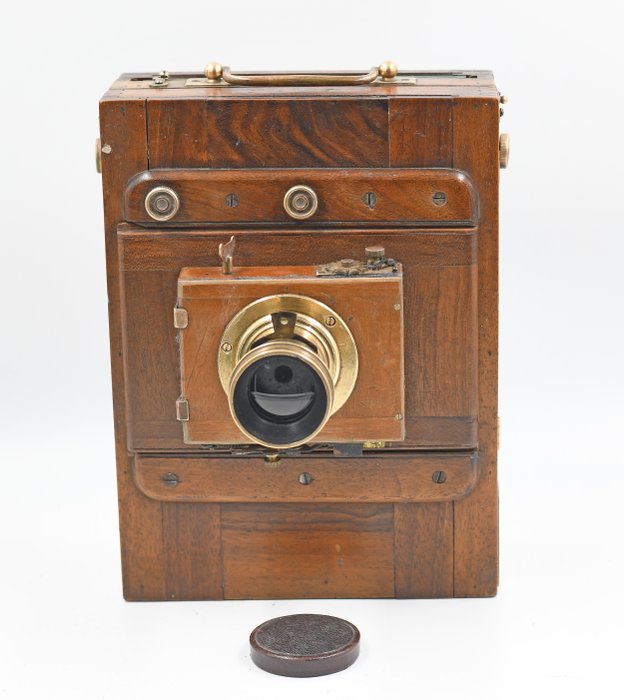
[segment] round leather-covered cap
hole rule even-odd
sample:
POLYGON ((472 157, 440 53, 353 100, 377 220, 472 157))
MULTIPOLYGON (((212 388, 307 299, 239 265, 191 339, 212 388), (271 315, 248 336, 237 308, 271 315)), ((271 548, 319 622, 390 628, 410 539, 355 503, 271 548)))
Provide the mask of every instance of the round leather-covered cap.
POLYGON ((315 614, 297 614, 272 619, 265 622, 254 629, 250 635, 251 657, 256 665, 266 671, 280 675, 294 677, 310 677, 330 674, 346 669, 357 659, 359 652, 360 632, 354 625, 343 619, 331 616, 315 614))

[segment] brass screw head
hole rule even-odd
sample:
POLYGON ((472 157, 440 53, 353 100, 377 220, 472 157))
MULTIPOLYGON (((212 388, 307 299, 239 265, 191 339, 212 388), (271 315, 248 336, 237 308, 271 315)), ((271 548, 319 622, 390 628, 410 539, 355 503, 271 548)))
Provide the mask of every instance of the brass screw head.
POLYGON ((446 193, 442 192, 435 192, 433 196, 432 195, 432 200, 435 206, 445 206, 448 200, 446 193))
POLYGON ((331 316, 329 316, 325 318, 325 324, 330 327, 334 326, 336 325, 336 321, 335 317, 331 316))
POLYGON ((384 80, 391 80, 396 77, 398 72, 398 68, 396 63, 392 61, 385 61, 378 67, 380 77, 384 80))
POLYGON ((221 79, 223 71, 222 65, 218 62, 209 62, 204 69, 204 74, 207 79, 216 81, 221 79))
POLYGON ((395 303, 393 308, 397 311, 401 309, 401 304, 397 303, 395 303))
POLYGON ((177 486, 180 482, 178 475, 172 472, 166 472, 160 479, 167 485, 173 487, 177 486))
POLYGON ((398 412, 395 416, 395 418, 398 422, 399 421, 403 420, 403 414, 399 413, 398 412))
POLYGON ((303 193, 297 193, 292 199, 292 207, 299 212, 305 211, 308 207, 310 203, 309 198, 303 193))
POLYGON ((232 350, 232 345, 228 342, 224 342, 221 346, 222 351, 227 352, 231 352, 232 350))

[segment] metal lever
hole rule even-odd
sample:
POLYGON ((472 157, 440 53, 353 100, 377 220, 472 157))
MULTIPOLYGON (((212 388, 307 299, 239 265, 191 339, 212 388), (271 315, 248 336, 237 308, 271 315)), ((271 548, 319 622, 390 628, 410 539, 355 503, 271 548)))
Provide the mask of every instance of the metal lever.
POLYGON ((369 84, 380 78, 384 81, 392 81, 398 73, 397 65, 391 61, 385 61, 377 67, 373 67, 369 72, 360 75, 346 74, 321 74, 307 73, 297 74, 293 73, 287 74, 257 75, 233 73, 230 68, 214 61, 205 65, 204 74, 209 81, 216 82, 222 81, 230 85, 251 86, 332 86, 369 84))
POLYGON ((233 258, 235 246, 235 239, 233 235, 227 243, 220 243, 218 249, 219 255, 222 261, 222 270, 224 274, 232 274, 233 266, 233 258))

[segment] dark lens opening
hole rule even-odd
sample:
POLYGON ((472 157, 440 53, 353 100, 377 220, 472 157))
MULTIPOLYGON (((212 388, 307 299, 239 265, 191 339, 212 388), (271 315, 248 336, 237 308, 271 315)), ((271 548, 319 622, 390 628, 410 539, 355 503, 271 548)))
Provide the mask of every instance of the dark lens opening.
POLYGON ((288 444, 301 441, 316 431, 325 416, 328 398, 322 379, 310 365, 300 359, 283 355, 274 355, 256 361, 243 372, 234 389, 233 406, 238 419, 247 432, 260 440, 273 444, 288 444))

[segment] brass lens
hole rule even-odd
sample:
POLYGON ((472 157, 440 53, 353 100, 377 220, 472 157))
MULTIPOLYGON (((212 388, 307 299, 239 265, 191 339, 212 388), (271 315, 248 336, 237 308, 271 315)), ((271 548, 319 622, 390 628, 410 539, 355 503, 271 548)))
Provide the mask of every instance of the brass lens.
POLYGON ((292 447, 311 440, 324 426, 331 413, 334 391, 332 379, 327 368, 311 349, 301 342, 270 340, 249 352, 237 366, 231 378, 228 396, 231 413, 241 431, 253 441, 269 447, 292 447))
POLYGON ((311 298, 298 295, 276 295, 258 300, 241 310, 228 325, 221 339, 219 355, 219 372, 222 385, 227 395, 231 414, 238 427, 251 441, 272 448, 294 447, 310 441, 320 432, 327 421, 347 400, 355 385, 358 367, 357 349, 350 331, 340 316, 327 306, 311 298))

